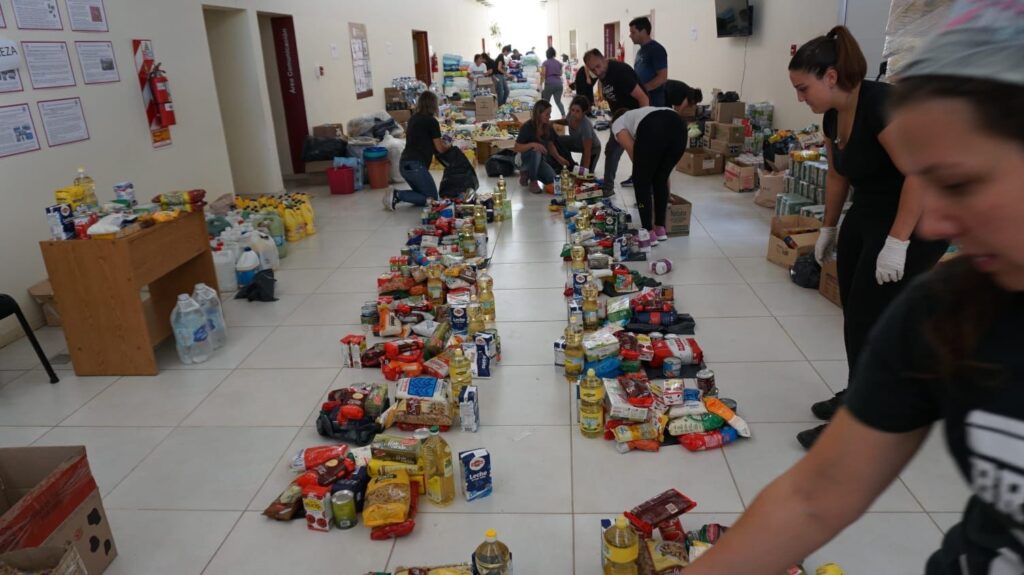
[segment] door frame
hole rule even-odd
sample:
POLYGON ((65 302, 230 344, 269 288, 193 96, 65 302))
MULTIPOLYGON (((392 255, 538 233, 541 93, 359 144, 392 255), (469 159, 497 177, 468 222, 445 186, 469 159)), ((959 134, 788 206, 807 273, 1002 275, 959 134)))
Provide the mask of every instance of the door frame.
POLYGON ((603 25, 603 37, 604 57, 610 59, 617 59, 617 49, 619 41, 620 22, 611 22, 603 25))
POLYGON ((428 85, 432 85, 431 60, 429 50, 428 32, 420 30, 412 30, 414 75, 418 79, 428 85))

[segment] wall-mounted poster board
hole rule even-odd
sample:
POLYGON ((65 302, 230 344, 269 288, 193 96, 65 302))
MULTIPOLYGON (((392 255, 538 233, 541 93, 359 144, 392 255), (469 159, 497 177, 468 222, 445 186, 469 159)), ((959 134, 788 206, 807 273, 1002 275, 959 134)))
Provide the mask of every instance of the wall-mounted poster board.
POLYGON ((70 98, 41 101, 37 103, 48 145, 52 147, 88 140, 89 133, 80 97, 70 98))
POLYGON ((373 86, 366 28, 364 24, 350 22, 348 25, 350 34, 350 40, 352 59, 354 83, 357 99, 361 99, 373 96, 373 86))
POLYGON ((24 41, 22 45, 22 51, 33 89, 45 89, 75 86, 76 82, 66 42, 32 42, 24 41))
POLYGON ((38 150, 40 147, 29 105, 25 103, 0 107, 0 158, 38 150))
POLYGON ((71 30, 79 32, 108 32, 109 28, 103 0, 66 0, 66 4, 71 30))
POLYGON ((12 4, 15 20, 18 28, 24 30, 63 30, 63 24, 59 12, 56 0, 12 0, 12 4))
POLYGON ((98 84, 120 82, 112 43, 104 41, 76 41, 75 44, 83 77, 84 84, 98 84))

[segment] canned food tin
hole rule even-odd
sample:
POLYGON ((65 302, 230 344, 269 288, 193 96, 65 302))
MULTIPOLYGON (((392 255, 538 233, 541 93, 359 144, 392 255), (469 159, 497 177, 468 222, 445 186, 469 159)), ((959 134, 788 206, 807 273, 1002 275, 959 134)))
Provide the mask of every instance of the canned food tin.
POLYGON ((717 393, 714 371, 706 368, 699 371, 696 375, 696 381, 698 389, 706 395, 712 395, 717 393))
POLYGON ((348 529, 357 525, 358 519, 354 493, 349 490, 342 490, 335 493, 331 496, 331 501, 333 516, 337 526, 341 529, 348 529))
POLYGON ((675 357, 669 357, 664 359, 663 366, 663 374, 665 378, 678 378, 681 376, 682 366, 682 360, 675 357))

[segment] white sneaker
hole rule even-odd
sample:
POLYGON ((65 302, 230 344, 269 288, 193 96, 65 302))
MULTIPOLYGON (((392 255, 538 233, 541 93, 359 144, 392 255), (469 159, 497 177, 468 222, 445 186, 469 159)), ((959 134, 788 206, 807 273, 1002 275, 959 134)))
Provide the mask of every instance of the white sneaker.
POLYGON ((382 196, 382 203, 385 210, 390 211, 395 211, 395 202, 394 200, 395 192, 393 188, 388 188, 390 189, 385 190, 382 196))

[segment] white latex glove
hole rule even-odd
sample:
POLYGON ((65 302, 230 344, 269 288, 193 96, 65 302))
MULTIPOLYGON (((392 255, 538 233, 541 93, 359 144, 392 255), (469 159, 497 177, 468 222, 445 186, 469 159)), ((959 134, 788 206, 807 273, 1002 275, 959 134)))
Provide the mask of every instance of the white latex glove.
POLYGON ((814 252, 816 261, 821 265, 832 259, 835 249, 837 241, 837 227, 821 227, 819 237, 816 243, 814 252))
POLYGON ((882 249, 879 253, 876 263, 876 280, 879 285, 889 282, 897 282, 902 280, 904 273, 906 254, 910 241, 902 241, 891 236, 888 236, 882 249))

